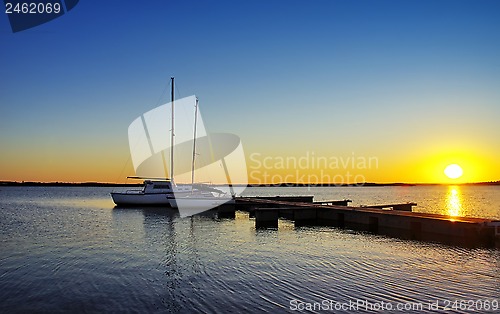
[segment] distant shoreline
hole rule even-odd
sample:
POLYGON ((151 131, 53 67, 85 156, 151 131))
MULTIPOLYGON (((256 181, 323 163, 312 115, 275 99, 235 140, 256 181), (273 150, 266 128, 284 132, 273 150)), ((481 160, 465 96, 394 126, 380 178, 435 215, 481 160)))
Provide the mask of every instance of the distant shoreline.
MULTIPOLYGON (((491 181, 489 182, 463 183, 450 184, 440 183, 371 183, 371 182, 352 184, 331 184, 327 183, 321 184, 287 183, 271 184, 248 184, 247 187, 387 187, 396 186, 400 187, 419 186, 459 185, 462 186, 493 186, 500 185, 500 181, 491 181)), ((112 183, 90 182, 81 182, 77 183, 67 182, 29 182, 25 181, 21 182, 11 181, 0 181, 0 187, 3 186, 63 186, 86 187, 141 187, 142 183, 112 183)), ((243 185, 234 184, 234 186, 241 186, 243 185)))

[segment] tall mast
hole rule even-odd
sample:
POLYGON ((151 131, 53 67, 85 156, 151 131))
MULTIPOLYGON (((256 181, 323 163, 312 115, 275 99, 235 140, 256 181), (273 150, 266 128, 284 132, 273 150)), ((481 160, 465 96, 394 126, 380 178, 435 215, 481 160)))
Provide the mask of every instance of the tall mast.
POLYGON ((174 176, 173 171, 174 173, 174 77, 171 77, 171 135, 170 156, 170 179, 172 183, 173 185, 174 183, 174 176))
POLYGON ((196 148, 196 140, 197 124, 197 120, 198 102, 198 98, 196 98, 195 109, 194 129, 193 143, 193 147, 192 166, 191 190, 193 191, 194 179, 195 172, 195 168, 196 148))

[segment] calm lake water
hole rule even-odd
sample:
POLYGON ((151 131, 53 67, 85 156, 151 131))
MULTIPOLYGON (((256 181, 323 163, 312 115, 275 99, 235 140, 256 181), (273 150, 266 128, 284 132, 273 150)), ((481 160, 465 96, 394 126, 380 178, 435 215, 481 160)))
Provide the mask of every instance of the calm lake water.
MULTIPOLYGON (((443 312, 470 312, 475 309, 498 312, 500 299, 500 249, 470 249, 396 239, 331 228, 295 228, 292 222, 281 220, 278 230, 255 230, 253 221, 244 212, 237 212, 236 219, 219 219, 211 214, 181 219, 176 209, 148 208, 115 209, 109 195, 111 188, 67 187, 1 187, 0 192, 0 313, 25 312, 178 312, 182 313, 289 312, 304 309, 304 313, 326 310, 337 313, 372 312, 435 312, 435 305, 443 312)), ((316 200, 353 199, 353 206, 412 201, 419 203, 415 211, 500 219, 500 186, 464 187, 431 186, 427 187, 328 188, 253 188, 246 191, 246 195, 315 195, 316 200)))

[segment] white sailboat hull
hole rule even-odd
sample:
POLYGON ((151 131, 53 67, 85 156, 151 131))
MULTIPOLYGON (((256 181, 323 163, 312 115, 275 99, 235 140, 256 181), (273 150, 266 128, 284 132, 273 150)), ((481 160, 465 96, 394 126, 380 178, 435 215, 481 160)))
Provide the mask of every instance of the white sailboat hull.
POLYGON ((143 205, 152 206, 170 206, 169 202, 168 197, 172 195, 171 193, 128 193, 112 192, 111 196, 115 204, 119 206, 143 205))

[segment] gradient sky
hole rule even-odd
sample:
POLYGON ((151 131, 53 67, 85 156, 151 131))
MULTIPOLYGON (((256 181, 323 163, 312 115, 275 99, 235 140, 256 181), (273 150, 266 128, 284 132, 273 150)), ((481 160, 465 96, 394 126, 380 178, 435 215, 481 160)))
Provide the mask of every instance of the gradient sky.
POLYGON ((0 180, 33 181, 77 181, 124 182, 125 176, 133 174, 126 131, 130 123, 141 114, 168 101, 169 77, 176 76, 177 97, 199 96, 206 127, 213 132, 229 132, 241 136, 253 184, 265 175, 293 179, 305 175, 326 173, 331 177, 346 178, 348 173, 371 182, 450 182, 442 172, 447 164, 458 163, 464 170, 464 176, 452 182, 492 181, 500 179, 500 1, 159 1, 81 1, 72 11, 46 24, 13 35, 6 14, 0 14, 0 80, 0 180), (341 160, 377 158, 376 167, 315 167, 295 169, 263 166, 264 158, 275 163, 281 158, 309 158, 313 156, 341 160))

